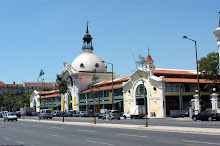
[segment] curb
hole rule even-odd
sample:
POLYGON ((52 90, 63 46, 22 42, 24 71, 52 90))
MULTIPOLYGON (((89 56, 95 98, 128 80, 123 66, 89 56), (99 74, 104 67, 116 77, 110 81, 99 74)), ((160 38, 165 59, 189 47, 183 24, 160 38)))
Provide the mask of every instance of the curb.
MULTIPOLYGON (((211 135, 220 135, 220 129, 216 128, 203 128, 187 127, 183 127, 165 126, 152 126, 146 127, 143 125, 131 125, 123 124, 125 125, 119 124, 105 124, 101 123, 97 124, 92 123, 76 122, 71 122, 53 121, 45 121, 41 120, 40 122, 46 123, 57 124, 73 125, 82 126, 98 127, 113 128, 129 129, 142 130, 156 131, 171 132, 188 133, 200 134, 211 135)), ((22 119, 22 121, 33 122, 39 122, 39 121, 28 119, 22 119)))

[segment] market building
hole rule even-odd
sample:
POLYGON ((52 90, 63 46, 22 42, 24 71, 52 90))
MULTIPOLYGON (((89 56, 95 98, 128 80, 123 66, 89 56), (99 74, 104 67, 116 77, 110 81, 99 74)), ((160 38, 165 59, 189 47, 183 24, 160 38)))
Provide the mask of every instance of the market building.
POLYGON ((35 109, 34 110, 34 111, 39 112, 41 108, 42 109, 46 109, 61 110, 61 95, 59 94, 59 90, 47 91, 40 91, 34 90, 32 93, 31 97, 30 98, 30 107, 35 109))
POLYGON ((100 82, 112 79, 112 78, 116 79, 119 75, 116 74, 111 72, 107 72, 107 65, 105 65, 103 60, 99 57, 93 53, 92 37, 89 32, 88 26, 88 22, 87 25, 87 29, 86 33, 83 38, 83 45, 82 49, 83 53, 74 59, 74 60, 70 66, 66 63, 64 63, 64 68, 62 74, 63 77, 67 79, 68 83, 68 90, 66 94, 65 95, 61 95, 61 97, 65 98, 65 107, 66 109, 68 97, 69 98, 71 98, 72 108, 74 110, 79 110, 79 106, 78 104, 80 103, 79 99, 79 95, 78 93, 87 89, 89 85, 92 85, 92 77, 94 74, 99 77, 98 78, 97 82, 100 82))

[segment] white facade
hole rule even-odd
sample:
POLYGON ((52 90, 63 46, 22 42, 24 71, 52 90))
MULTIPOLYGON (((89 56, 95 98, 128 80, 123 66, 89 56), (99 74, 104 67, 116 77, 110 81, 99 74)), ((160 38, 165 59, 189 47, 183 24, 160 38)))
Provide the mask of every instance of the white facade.
MULTIPOLYGON (((113 79, 112 78, 112 74, 111 72, 107 72, 107 67, 104 63, 101 58, 96 55, 91 51, 93 51, 92 42, 92 38, 88 31, 88 27, 87 25, 87 30, 85 35, 83 39, 84 40, 84 44, 82 48, 83 52, 82 54, 75 58, 71 65, 69 65, 66 63, 64 63, 64 68, 62 74, 63 77, 68 80, 68 86, 69 88, 67 92, 67 96, 72 96, 72 102, 71 100, 73 110, 79 110, 79 105, 78 107, 79 100, 78 93, 89 88, 87 87, 92 84, 92 80, 91 80, 93 75, 95 74, 100 78, 96 81, 100 82, 113 79)), ((119 75, 114 74, 113 77, 114 78, 118 77, 119 75)))
POLYGON ((39 96, 38 91, 34 90, 34 91, 31 96, 30 99, 30 107, 35 107, 36 108, 36 112, 40 112, 40 94, 39 96))

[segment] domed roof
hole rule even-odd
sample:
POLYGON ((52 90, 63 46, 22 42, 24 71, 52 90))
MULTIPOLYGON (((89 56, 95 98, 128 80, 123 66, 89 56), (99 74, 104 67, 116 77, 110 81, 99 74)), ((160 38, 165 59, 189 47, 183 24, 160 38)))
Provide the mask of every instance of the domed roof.
POLYGON ((92 38, 90 34, 88 33, 87 32, 84 36, 84 40, 86 38, 92 38))
POLYGON ((96 69, 96 71, 101 72, 106 72, 106 70, 104 62, 102 62, 101 58, 91 52, 83 52, 82 54, 75 58, 76 59, 72 62, 71 66, 78 71, 94 71, 92 70, 96 69))

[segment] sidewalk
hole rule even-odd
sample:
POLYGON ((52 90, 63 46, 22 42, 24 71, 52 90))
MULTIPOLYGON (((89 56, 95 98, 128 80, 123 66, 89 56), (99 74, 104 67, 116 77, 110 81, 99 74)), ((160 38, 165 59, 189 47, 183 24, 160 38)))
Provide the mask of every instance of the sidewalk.
MULTIPOLYGON (((188 133, 204 134, 207 135, 220 135, 220 129, 216 128, 203 128, 187 127, 183 127, 165 126, 153 126, 145 127, 145 125, 139 125, 117 124, 105 124, 101 123, 97 124, 92 123, 76 122, 70 122, 52 121, 47 121, 41 120, 40 122, 43 123, 60 124, 70 125, 87 126, 97 127, 114 128, 130 129, 141 130, 159 131, 171 132, 188 133)), ((39 121, 28 119, 21 119, 21 120, 29 122, 37 122, 39 123, 39 121)))

